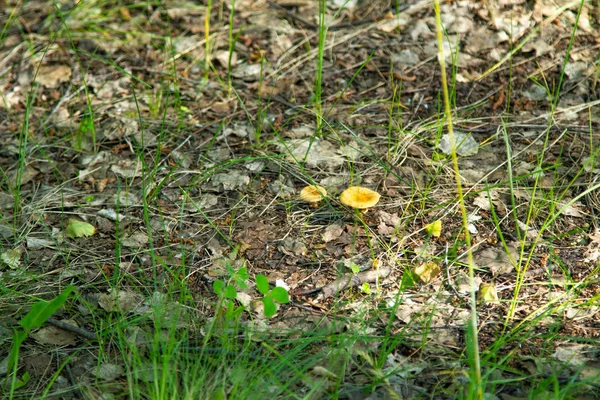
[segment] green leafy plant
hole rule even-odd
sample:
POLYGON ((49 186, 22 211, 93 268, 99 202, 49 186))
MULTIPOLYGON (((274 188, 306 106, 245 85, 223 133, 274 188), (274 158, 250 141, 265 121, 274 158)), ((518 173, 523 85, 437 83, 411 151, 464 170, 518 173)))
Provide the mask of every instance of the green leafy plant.
POLYGON ((32 330, 39 328, 59 309, 64 305, 71 293, 75 290, 75 286, 68 286, 63 292, 50 301, 46 301, 42 300, 32 305, 30 311, 19 321, 19 325, 23 328, 20 330, 16 330, 13 334, 13 343, 9 354, 7 371, 12 370, 10 386, 10 398, 12 398, 15 390, 26 384, 29 379, 29 374, 26 372, 19 380, 17 377, 17 372, 19 353, 21 345, 29 335, 32 330))
POLYGON ((225 309, 225 319, 236 319, 243 312, 244 308, 243 306, 235 307, 234 301, 237 296, 237 289, 245 289, 247 286, 246 281, 250 278, 246 267, 239 268, 236 272, 229 264, 227 267, 230 278, 225 282, 221 280, 215 280, 213 283, 213 290, 220 298, 220 310, 224 305, 225 309))
POLYGON ((73 143, 75 150, 80 151, 85 150, 87 146, 86 145, 86 140, 89 136, 92 145, 95 149, 96 144, 95 139, 95 126, 94 122, 93 115, 89 114, 82 118, 79 128, 74 138, 73 143))
MULTIPOLYGON (((244 311, 244 306, 235 307, 234 301, 237 297, 238 289, 245 289, 247 286, 246 282, 249 278, 248 269, 244 267, 234 270, 232 266, 227 265, 230 278, 226 281, 217 279, 213 283, 213 290, 220 298, 220 304, 219 309, 225 308, 225 319, 235 319, 244 311)), ((258 291, 263 295, 262 301, 264 306, 264 315, 268 318, 272 317, 276 312, 276 302, 284 304, 289 302, 289 296, 287 290, 281 287, 276 287, 270 290, 268 279, 263 274, 257 274, 255 280, 258 291)))
POLYGON ((280 287, 276 287, 271 290, 269 288, 269 283, 267 277, 261 274, 257 274, 255 278, 256 285, 258 290, 263 296, 262 300, 264 307, 264 312, 265 316, 269 318, 273 316, 277 311, 275 302, 284 304, 289 302, 289 295, 286 289, 280 287))

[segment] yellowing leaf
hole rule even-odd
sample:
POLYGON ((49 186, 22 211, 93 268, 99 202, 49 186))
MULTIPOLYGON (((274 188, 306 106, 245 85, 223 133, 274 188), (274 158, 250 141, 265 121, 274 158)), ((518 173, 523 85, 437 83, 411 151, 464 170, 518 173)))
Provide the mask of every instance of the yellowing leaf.
POLYGON ((68 224, 66 229, 66 233, 69 238, 77 238, 85 236, 88 237, 94 235, 96 232, 96 228, 92 225, 86 222, 75 219, 69 219, 68 224))
POLYGON ((125 7, 121 7, 120 9, 119 7, 119 13, 121 17, 124 21, 130 21, 131 19, 131 15, 129 9, 125 7))
POLYGON ((496 287, 494 283, 483 283, 480 287, 478 295, 478 299, 486 303, 495 303, 499 301, 496 287))
POLYGON ((4 252, 0 255, 0 259, 7 265, 11 268, 14 269, 19 268, 21 265, 21 251, 17 248, 18 249, 8 250, 4 252))
POLYGON ((435 262, 429 262, 418 266, 414 270, 414 274, 418 277, 420 281, 424 283, 428 283, 434 280, 441 272, 440 268, 435 262))
POLYGON ((369 284, 368 282, 364 282, 361 287, 361 291, 366 294, 370 294, 371 293, 371 289, 369 284))
POLYGON ((436 221, 430 224, 426 225, 425 229, 428 234, 435 237, 440 237, 442 228, 442 224, 441 220, 436 220, 436 221))

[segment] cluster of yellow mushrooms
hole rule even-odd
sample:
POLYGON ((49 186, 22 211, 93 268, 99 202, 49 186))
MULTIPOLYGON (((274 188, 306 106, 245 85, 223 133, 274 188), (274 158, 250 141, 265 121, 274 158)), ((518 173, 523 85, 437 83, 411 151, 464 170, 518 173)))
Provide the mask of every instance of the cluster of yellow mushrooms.
MULTIPOLYGON (((340 202, 346 206, 357 209, 367 209, 372 207, 378 203, 380 196, 377 192, 367 188, 358 186, 350 186, 340 194, 340 202)), ((310 185, 305 187, 304 187, 300 193, 300 198, 309 203, 313 203, 317 204, 327 196, 326 190, 322 187, 318 185, 310 185)))

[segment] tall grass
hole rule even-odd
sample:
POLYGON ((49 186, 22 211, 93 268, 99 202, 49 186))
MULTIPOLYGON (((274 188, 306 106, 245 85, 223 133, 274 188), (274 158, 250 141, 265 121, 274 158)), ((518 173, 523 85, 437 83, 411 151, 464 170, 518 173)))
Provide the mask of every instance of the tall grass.
POLYGON ((316 63, 315 80, 314 100, 316 123, 316 134, 320 136, 323 122, 322 105, 322 98, 323 88, 322 88, 324 52, 327 35, 327 28, 325 22, 327 0, 318 0, 318 50, 316 63))
POLYGON ((476 290, 474 281, 475 275, 475 264, 473 259, 471 237, 469 229, 468 213, 466 208, 456 150, 456 144, 453 127, 451 106, 447 81, 443 37, 443 33, 439 0, 434 0, 436 20, 438 51, 438 59, 440 67, 443 95, 443 101, 445 109, 444 115, 446 122, 447 130, 450 137, 452 162, 456 181, 457 197, 462 218, 463 232, 467 249, 467 255, 470 285, 471 286, 470 301, 470 320, 468 326, 468 330, 466 334, 468 359, 470 363, 470 374, 471 378, 469 394, 469 398, 483 399, 484 389, 481 376, 481 368, 479 352, 478 325, 476 290))

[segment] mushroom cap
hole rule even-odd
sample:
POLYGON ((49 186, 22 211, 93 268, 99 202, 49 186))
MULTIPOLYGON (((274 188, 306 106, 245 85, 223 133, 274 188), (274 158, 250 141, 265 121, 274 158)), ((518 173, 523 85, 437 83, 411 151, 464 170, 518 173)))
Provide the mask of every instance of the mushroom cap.
POLYGON ((327 191, 322 187, 318 185, 310 185, 303 188, 300 193, 300 198, 305 201, 311 203, 319 202, 320 201, 327 196, 327 191))
POLYGON ((341 203, 349 207, 359 209, 364 209, 372 207, 379 202, 380 196, 377 192, 367 188, 358 186, 351 186, 345 190, 341 193, 340 198, 341 203))

